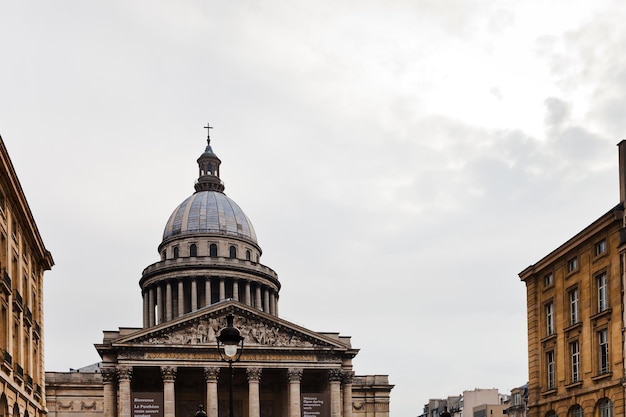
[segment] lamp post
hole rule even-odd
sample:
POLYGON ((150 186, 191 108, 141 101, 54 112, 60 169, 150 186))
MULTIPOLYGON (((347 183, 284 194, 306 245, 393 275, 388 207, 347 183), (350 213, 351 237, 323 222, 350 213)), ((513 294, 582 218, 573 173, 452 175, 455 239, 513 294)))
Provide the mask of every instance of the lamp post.
POLYGON ((233 326, 234 316, 231 312, 226 316, 227 320, 227 326, 221 329, 217 338, 217 346, 221 359, 229 364, 229 417, 234 417, 233 412, 233 380, 234 376, 233 363, 239 360, 243 349, 243 343, 244 339, 241 335, 239 330, 233 326))

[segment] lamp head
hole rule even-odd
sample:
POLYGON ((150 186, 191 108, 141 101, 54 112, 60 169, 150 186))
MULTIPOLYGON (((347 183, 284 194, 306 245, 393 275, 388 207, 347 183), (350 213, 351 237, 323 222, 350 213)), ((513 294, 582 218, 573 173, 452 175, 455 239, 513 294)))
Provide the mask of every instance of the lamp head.
POLYGON ((218 349, 223 360, 231 362, 238 360, 243 348, 243 338, 239 330, 233 326, 234 316, 231 312, 227 316, 227 326, 221 330, 217 337, 218 349))

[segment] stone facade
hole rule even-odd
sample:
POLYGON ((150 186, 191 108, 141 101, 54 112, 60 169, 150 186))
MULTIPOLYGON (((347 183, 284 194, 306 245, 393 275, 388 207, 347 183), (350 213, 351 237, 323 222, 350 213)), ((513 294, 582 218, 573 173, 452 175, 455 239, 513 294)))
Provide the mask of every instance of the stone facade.
POLYGON ((50 417, 89 416, 120 417, 144 415, 142 410, 149 408, 155 416, 180 417, 193 416, 201 404, 209 417, 229 415, 229 390, 231 376, 228 364, 222 360, 217 348, 217 337, 226 324, 226 317, 231 313, 244 341, 240 359, 232 366, 233 417, 301 417, 306 406, 320 406, 318 417, 388 417, 391 386, 386 375, 357 376, 353 370, 352 361, 359 351, 351 346, 350 338, 339 334, 315 332, 282 319, 278 313, 280 283, 275 271, 260 263, 262 251, 251 223, 238 205, 224 194, 224 186, 219 176, 221 162, 212 150, 210 142, 198 160, 199 177, 195 185, 196 192, 177 207, 168 220, 158 251, 160 260, 144 269, 140 283, 143 299, 143 328, 125 328, 105 332, 102 343, 95 345, 103 361, 87 376, 84 372, 69 374, 49 373, 50 417), (100 387, 94 384, 100 376, 100 387))
POLYGON ((0 138, 0 416, 43 416, 46 411, 46 400, 44 391, 43 338, 43 281, 44 271, 50 270, 53 265, 53 258, 44 245, 2 138, 0 138))
POLYGON ((624 355, 623 344, 624 318, 623 280, 624 274, 624 198, 626 194, 626 141, 619 144, 620 158, 620 203, 548 255, 519 274, 527 289, 528 346, 529 358, 528 411, 529 417, 541 417, 555 415, 580 416, 584 415, 610 417, 624 414, 624 355))

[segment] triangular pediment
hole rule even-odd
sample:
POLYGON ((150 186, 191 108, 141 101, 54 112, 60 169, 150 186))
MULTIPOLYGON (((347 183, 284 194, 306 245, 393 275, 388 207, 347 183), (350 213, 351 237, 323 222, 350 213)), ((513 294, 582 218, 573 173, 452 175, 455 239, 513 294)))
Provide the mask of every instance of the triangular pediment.
POLYGON ((318 333, 265 313, 239 302, 231 300, 204 308, 171 321, 126 335, 112 341, 112 345, 117 347, 158 346, 176 347, 199 346, 216 347, 216 338, 220 330, 226 326, 226 317, 230 312, 235 315, 235 325, 240 331, 244 339, 244 346, 249 348, 294 349, 313 349, 320 348, 324 349, 343 350, 351 348, 337 337, 324 333, 318 333))

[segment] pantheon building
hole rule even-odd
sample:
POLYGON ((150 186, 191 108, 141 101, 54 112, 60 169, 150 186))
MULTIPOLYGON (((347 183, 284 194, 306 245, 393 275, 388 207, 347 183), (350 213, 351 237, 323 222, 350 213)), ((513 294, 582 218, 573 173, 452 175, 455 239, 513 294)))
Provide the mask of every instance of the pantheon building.
POLYGON ((208 138, 206 148, 197 160, 199 175, 195 185, 195 192, 174 209, 165 226, 162 240, 158 246, 159 261, 146 267, 139 282, 143 301, 143 328, 120 327, 118 331, 105 331, 103 341, 95 346, 103 361, 91 366, 68 372, 46 372, 47 409, 49 417, 92 416, 117 417, 191 417, 204 412, 211 417, 388 417, 391 389, 387 375, 356 375, 351 361, 360 351, 351 345, 350 338, 337 333, 321 333, 304 328, 281 318, 279 314, 280 282, 275 271, 261 263, 262 250, 251 222, 242 209, 225 194, 220 174, 221 161, 214 152, 208 138), (217 346, 217 338, 226 326, 229 314, 243 341, 239 359, 230 365, 223 360, 217 346))

